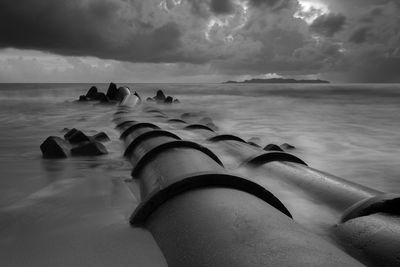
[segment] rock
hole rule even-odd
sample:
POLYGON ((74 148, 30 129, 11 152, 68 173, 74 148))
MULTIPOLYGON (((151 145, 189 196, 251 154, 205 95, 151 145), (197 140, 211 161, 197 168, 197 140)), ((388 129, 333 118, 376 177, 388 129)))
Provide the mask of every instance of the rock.
POLYGON ((170 96, 169 96, 165 99, 164 103, 168 104, 172 104, 173 100, 174 99, 170 96))
POLYGON ((82 95, 80 96, 78 101, 81 102, 85 102, 89 100, 85 95, 82 95))
POLYGON ((177 99, 176 99, 172 102, 175 103, 179 103, 181 102, 177 99))
POLYGON ((61 130, 62 133, 66 133, 70 131, 70 129, 68 128, 63 128, 65 129, 61 130))
POLYGON ((164 102, 166 98, 166 97, 162 90, 158 90, 156 96, 153 98, 158 102, 164 102))
POLYGON ((49 136, 40 146, 40 148, 42 152, 44 158, 66 158, 68 157, 68 153, 69 147, 65 140, 59 137, 53 136, 49 136))
POLYGON ((281 148, 278 146, 274 144, 271 144, 267 145, 265 148, 264 146, 264 150, 269 151, 283 151, 282 148, 281 148))
POLYGON ((72 149, 71 150, 71 154, 75 156, 96 156, 103 155, 108 153, 104 145, 98 142, 94 141, 90 142, 87 142, 83 143, 79 146, 72 149))
POLYGON ((87 98, 92 99, 95 97, 98 92, 97 87, 93 86, 89 89, 89 90, 86 95, 87 98))
POLYGON ((289 150, 297 148, 296 147, 291 145, 287 143, 285 143, 280 146, 280 147, 285 150, 289 150))
POLYGON ((155 100, 153 98, 149 97, 146 99, 146 101, 151 102, 155 102, 155 100))
POLYGON ((109 87, 107 91, 106 96, 111 100, 116 100, 116 99, 118 92, 117 85, 114 83, 110 83, 109 87))
POLYGON ((79 130, 74 129, 69 132, 75 130, 75 132, 69 135, 68 134, 68 133, 64 136, 66 140, 70 142, 72 144, 76 144, 84 142, 90 141, 90 138, 81 131, 79 130))
POLYGON ((101 132, 99 133, 98 133, 91 137, 96 141, 101 142, 106 142, 110 141, 110 139, 106 133, 102 132, 101 132))

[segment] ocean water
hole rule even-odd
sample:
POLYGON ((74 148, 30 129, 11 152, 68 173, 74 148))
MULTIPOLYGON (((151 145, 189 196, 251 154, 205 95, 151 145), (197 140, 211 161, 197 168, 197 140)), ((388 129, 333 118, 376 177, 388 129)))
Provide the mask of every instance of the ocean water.
MULTIPOLYGON (((246 140, 254 137, 260 145, 289 143, 297 147, 292 153, 303 159, 312 167, 385 192, 400 192, 400 85, 324 85, 202 84, 125 84, 145 98, 154 95, 157 89, 163 89, 168 94, 180 98, 181 104, 159 107, 173 117, 180 117, 183 113, 190 112, 211 118, 219 128, 219 132, 236 134, 246 140)), ((123 145, 118 138, 120 133, 115 130, 112 120, 116 107, 96 104, 83 104, 74 102, 81 94, 85 94, 90 84, 0 84, 0 208, 20 201, 50 185, 57 185, 57 181, 68 179, 90 178, 100 175, 114 179, 129 179, 131 165, 123 159, 123 145), (71 158, 60 160, 43 160, 39 146, 50 135, 63 136, 62 129, 73 127, 81 129, 90 135, 102 130, 109 135, 112 141, 105 144, 110 154, 95 158, 71 158)), ((96 84, 100 90, 106 91, 108 84, 96 84)), ((61 182, 60 187, 66 186, 61 182)))

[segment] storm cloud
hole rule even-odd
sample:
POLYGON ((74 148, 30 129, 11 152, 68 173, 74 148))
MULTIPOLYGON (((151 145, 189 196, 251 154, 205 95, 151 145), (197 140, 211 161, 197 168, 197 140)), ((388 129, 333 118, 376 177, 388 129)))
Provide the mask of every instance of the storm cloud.
POLYGON ((325 14, 327 15, 322 15, 315 19, 311 25, 310 28, 312 31, 326 36, 331 37, 338 32, 342 30, 344 25, 346 21, 346 17, 344 15, 340 14, 325 14))
POLYGON ((365 26, 360 28, 359 28, 354 31, 351 35, 349 39, 349 41, 354 43, 359 44, 366 42, 369 34, 370 28, 365 26))
POLYGON ((210 5, 211 11, 217 14, 230 14, 234 12, 235 11, 235 7, 231 0, 211 0, 210 5))
MULTIPOLYGON (((394 82, 400 80, 400 6, 398 1, 389 0, 178 0, 26 0, 18 4, 11 0, 0 0, 0 50, 8 48, 40 51, 56 56, 64 56, 73 68, 92 73, 96 68, 83 68, 81 64, 72 64, 72 58, 94 57, 105 62, 100 72, 109 71, 111 66, 128 77, 129 70, 141 73, 138 66, 142 66, 146 71, 172 68, 166 74, 204 77, 208 75, 233 76, 275 73, 282 75, 316 75, 329 78, 332 72, 342 81, 394 82), (305 3, 311 3, 310 9, 304 9, 305 3)), ((15 73, 19 68, 27 71, 30 63, 37 71, 43 67, 34 60, 14 60, 8 62, 15 73)), ((9 68, 2 66, 0 72, 7 73, 12 76, 9 68)), ((57 77, 62 77, 62 72, 57 72, 57 77)), ((0 59, 0 65, 8 61, 0 59)))
POLYGON ((169 22, 159 25, 142 20, 135 7, 140 7, 130 2, 115 0, 82 1, 76 0, 65 1, 61 0, 27 0, 22 3, 17 4, 12 0, 1 0, 0 5, 0 47, 12 47, 24 49, 34 49, 47 51, 64 55, 85 56, 94 56, 102 58, 132 61, 165 62, 179 60, 177 54, 180 44, 180 31, 178 25, 173 22, 169 22))

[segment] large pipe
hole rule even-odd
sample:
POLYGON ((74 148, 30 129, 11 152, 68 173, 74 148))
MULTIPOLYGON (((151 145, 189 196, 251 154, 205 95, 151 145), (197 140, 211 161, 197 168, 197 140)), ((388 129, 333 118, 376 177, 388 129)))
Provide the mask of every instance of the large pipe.
POLYGON ((243 165, 249 165, 261 168, 266 178, 284 182, 300 189, 319 202, 342 213, 342 218, 334 231, 335 235, 339 242, 358 258, 369 264, 380 264, 386 266, 398 266, 400 262, 400 220, 400 196, 381 192, 314 169, 309 167, 302 161, 294 156, 287 153, 272 151, 264 151, 245 142, 241 138, 228 135, 213 135, 210 131, 197 127, 184 127, 189 130, 195 131, 204 136, 211 142, 216 142, 220 144, 230 153, 236 155, 243 165))
POLYGON ((218 142, 225 147, 229 152, 235 154, 242 163, 261 168, 271 178, 280 180, 295 186, 303 190, 308 194, 320 202, 322 202, 339 211, 343 211, 353 204, 366 198, 372 197, 382 193, 381 192, 320 171, 307 166, 302 160, 288 153, 272 151, 264 151, 249 144, 232 140, 227 141, 218 142))
POLYGON ((281 266, 307 266, 311 265, 352 266, 361 266, 358 262, 333 245, 306 230, 292 220, 289 213, 282 203, 263 187, 252 181, 228 174, 222 166, 220 160, 209 150, 195 143, 180 140, 177 136, 150 125, 132 122, 123 124, 122 136, 128 149, 125 155, 134 167, 132 174, 134 178, 140 181, 142 202, 131 216, 131 225, 148 227, 161 248, 170 266, 281 266))
POLYGON ((210 142, 219 144, 229 153, 235 155, 242 166, 247 165, 261 168, 268 174, 268 178, 280 180, 302 189, 317 200, 326 204, 335 209, 343 212, 352 205, 359 201, 379 195, 384 193, 377 190, 366 187, 309 167, 305 162, 293 155, 285 152, 275 151, 266 151, 249 144, 239 137, 231 135, 219 135, 199 126, 193 127, 190 125, 183 128, 192 131, 194 131, 203 136, 210 142))

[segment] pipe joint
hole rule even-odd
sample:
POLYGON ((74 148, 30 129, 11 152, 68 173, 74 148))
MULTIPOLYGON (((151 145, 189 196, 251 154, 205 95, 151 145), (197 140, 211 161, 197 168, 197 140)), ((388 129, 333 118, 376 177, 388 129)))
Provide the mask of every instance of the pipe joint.
POLYGON ((363 200, 356 203, 347 209, 344 213, 341 219, 341 223, 344 223, 352 219, 353 219, 378 213, 387 213, 393 215, 400 215, 400 194, 383 194, 363 200))
POLYGON ((281 152, 273 151, 274 152, 269 152, 260 154, 252 157, 246 160, 245 161, 242 165, 247 165, 260 166, 270 162, 279 161, 287 162, 291 162, 301 164, 307 166, 308 166, 304 161, 293 155, 285 152, 281 152))
POLYGON ((125 151, 124 155, 125 157, 129 157, 133 152, 138 145, 144 141, 150 139, 154 137, 158 137, 162 136, 169 137, 173 138, 177 140, 182 140, 180 137, 170 132, 163 130, 151 130, 153 131, 146 132, 140 135, 133 140, 128 146, 125 151))
POLYGON ((248 143, 241 138, 237 136, 228 134, 221 134, 223 135, 219 135, 209 138, 208 141, 212 142, 229 141, 237 141, 243 143, 248 143))
POLYGON ((190 125, 185 127, 184 129, 189 130, 195 130, 199 129, 206 130, 213 132, 216 132, 209 127, 201 124, 192 124, 190 125))
POLYGON ((120 139, 124 139, 131 133, 140 128, 146 128, 159 129, 161 128, 156 125, 151 123, 137 123, 130 126, 121 133, 120 139))
POLYGON ((131 216, 130 221, 131 225, 136 226, 141 226, 145 223, 147 219, 156 209, 175 196, 191 190, 208 187, 220 187, 234 189, 246 192, 261 199, 287 216, 292 218, 292 216, 282 202, 271 193, 263 187, 249 180, 240 177, 222 173, 213 172, 211 173, 206 173, 192 174, 189 176, 179 178, 172 183, 167 185, 163 188, 157 189, 148 195, 139 205, 131 216))
POLYGON ((179 123, 186 123, 186 121, 179 119, 169 119, 168 122, 179 123))
POLYGON ((173 141, 165 143, 153 148, 149 151, 142 157, 139 160, 132 172, 132 177, 137 177, 141 170, 146 164, 150 162, 158 155, 163 152, 171 149, 180 148, 189 148, 197 150, 204 153, 216 162, 223 167, 223 163, 220 160, 212 151, 205 147, 193 142, 177 140, 178 141, 173 141))

